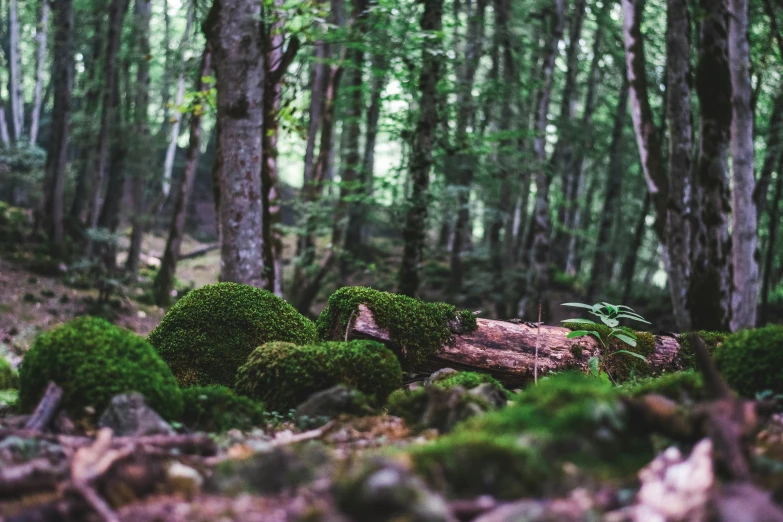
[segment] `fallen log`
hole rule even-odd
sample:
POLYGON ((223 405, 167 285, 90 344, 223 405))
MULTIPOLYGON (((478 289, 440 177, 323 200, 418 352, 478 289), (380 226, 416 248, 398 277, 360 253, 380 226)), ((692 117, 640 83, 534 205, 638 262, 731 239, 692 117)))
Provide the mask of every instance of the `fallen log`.
MULTIPOLYGON (((418 373, 430 373, 446 367, 488 373, 507 386, 517 387, 532 381, 536 362, 536 351, 537 337, 540 333, 540 347, 537 361, 539 374, 568 370, 588 371, 588 361, 595 356, 600 356, 599 343, 591 336, 567 339, 571 330, 561 327, 482 319, 477 319, 477 329, 462 333, 458 327, 451 339, 437 348, 424 362, 408 370, 418 373)), ((394 350, 400 351, 388 329, 381 326, 368 306, 360 304, 343 333, 335 324, 333 340, 342 340, 340 332, 348 339, 368 339, 382 342, 394 350)), ((676 334, 649 335, 652 345, 646 355, 651 375, 682 369, 685 365, 681 352, 680 336, 676 334)), ((631 357, 621 353, 612 358, 631 357)))

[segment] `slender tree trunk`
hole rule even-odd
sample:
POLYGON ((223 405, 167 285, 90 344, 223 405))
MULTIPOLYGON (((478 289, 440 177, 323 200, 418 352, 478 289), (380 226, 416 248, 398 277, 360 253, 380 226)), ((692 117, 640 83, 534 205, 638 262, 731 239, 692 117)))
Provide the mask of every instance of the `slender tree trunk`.
POLYGON ((543 309, 548 310, 546 292, 549 285, 549 272, 551 224, 549 198, 549 191, 551 178, 546 168, 546 129, 548 121, 547 117, 553 82, 555 60, 562 35, 564 19, 564 0, 553 0, 550 24, 551 28, 547 49, 543 59, 542 84, 537 103, 534 148, 537 166, 535 175, 536 197, 534 215, 531 232, 533 236, 531 256, 531 282, 528 292, 523 292, 523 300, 528 299, 527 305, 519 305, 520 312, 525 313, 524 317, 533 317, 532 310, 537 309, 540 302, 544 304, 543 309))
POLYGON ((759 286, 757 251, 757 208, 753 195, 755 182, 754 161, 752 93, 748 36, 748 0, 729 0, 729 61, 732 97, 731 142, 732 166, 732 277, 733 281, 732 294, 731 327, 732 331, 755 327, 759 286))
POLYGON ((690 199, 692 171, 693 135, 691 100, 690 34, 691 30, 687 0, 668 0, 667 19, 667 77, 666 110, 669 121, 668 200, 665 232, 668 257, 668 281, 676 321, 679 331, 690 331, 687 303, 687 289, 690 276, 690 221, 687 215, 691 205, 690 199))
POLYGON ((218 221, 221 257, 221 280, 248 284, 259 287, 263 286, 263 248, 261 234, 262 223, 261 184, 264 80, 264 51, 262 47, 261 4, 252 0, 215 0, 203 27, 212 48, 217 78, 218 144, 216 155, 216 175, 220 185, 218 221))
MULTIPOLYGON (((169 228, 169 233, 160 267, 153 284, 155 301, 158 306, 166 306, 170 304, 177 264, 181 251, 181 245, 184 233, 188 207, 201 153, 202 112, 198 110, 193 112, 190 122, 190 137, 184 171, 181 182, 175 196, 174 207, 169 228)), ((211 68, 211 50, 207 44, 202 55, 201 62, 195 84, 195 90, 206 95, 211 86, 202 80, 209 75, 211 68)))
POLYGON ((93 171, 90 201, 91 205, 89 227, 94 229, 97 225, 100 213, 100 205, 102 189, 109 157, 110 133, 109 125, 112 115, 114 88, 118 77, 115 73, 117 66, 117 55, 119 50, 123 23, 129 0, 112 0, 109 9, 109 24, 103 68, 104 76, 100 122, 95 160, 93 171))
POLYGON ((31 116, 30 137, 30 141, 31 145, 36 144, 38 135, 41 109, 43 100, 43 79, 46 60, 47 40, 50 7, 49 0, 42 0, 40 7, 40 16, 36 34, 36 77, 34 89, 34 98, 31 116))
POLYGON ((629 302, 633 285, 634 275, 640 250, 643 244, 646 230, 646 220, 650 210, 651 202, 651 197, 648 191, 645 195, 635 228, 634 235, 621 269, 621 279, 623 290, 622 302, 625 303, 629 302))
POLYGON ((590 280, 587 291, 586 300, 592 302, 598 289, 605 288, 611 276, 611 271, 608 256, 608 250, 611 243, 610 238, 613 219, 617 216, 622 188, 622 179, 625 173, 622 155, 622 141, 624 125, 627 117, 628 85, 627 77, 624 76, 614 119, 611 143, 609 150, 609 162, 603 207, 599 224, 596 247, 590 280))
POLYGON ((421 31, 431 36, 424 40, 422 55, 422 67, 419 78, 419 89, 421 93, 419 107, 419 116, 414 137, 410 171, 413 188, 403 230, 404 247, 398 283, 398 292, 404 295, 416 296, 420 285, 420 270, 426 233, 426 221, 429 198, 429 178, 436 127, 438 122, 437 105, 438 98, 437 85, 441 75, 442 61, 436 52, 440 44, 440 40, 434 33, 440 32, 442 27, 443 0, 424 0, 424 11, 421 18, 421 31))
POLYGON ((475 14, 472 8, 474 0, 467 0, 466 7, 468 22, 464 63, 459 71, 458 82, 456 129, 455 139, 458 158, 458 166, 457 181, 458 185, 457 202, 458 208, 454 231, 454 242, 452 246, 450 259, 452 291, 456 293, 460 291, 464 276, 463 258, 465 246, 469 243, 471 233, 469 201, 473 174, 476 167, 475 153, 471 149, 469 127, 476 110, 474 99, 472 92, 479 63, 483 53, 485 22, 486 0, 475 0, 475 14))
MULTIPOLYGON (((162 187, 163 199, 160 206, 170 194, 172 176, 178 141, 181 127, 182 116, 177 110, 173 114, 173 120, 170 131, 169 142, 166 152, 162 182, 162 187)), ((175 97, 175 107, 181 106, 184 100, 185 76, 184 56, 183 60, 179 67, 179 73, 177 79, 177 89, 175 97)), ((180 49, 186 49, 189 41, 194 14, 192 9, 188 8, 187 13, 185 31, 181 39, 180 49)))
POLYGON ((327 46, 322 42, 316 42, 314 46, 314 64, 312 70, 310 90, 309 125, 304 160, 303 194, 308 184, 312 183, 315 164, 315 153, 321 120, 321 111, 324 104, 325 92, 327 88, 328 71, 329 67, 324 62, 327 56, 327 46))
POLYGON ((731 312, 731 243, 728 230, 730 203, 728 180, 728 160, 729 138, 732 115, 731 90, 728 50, 728 13, 726 0, 700 0, 700 6, 704 16, 701 23, 699 58, 696 79, 696 87, 700 104, 700 133, 699 158, 694 187, 694 204, 695 212, 692 253, 692 271, 687 299, 693 328, 725 331, 729 329, 731 312))
POLYGON ((754 198, 759 219, 760 219, 763 213, 768 210, 769 205, 767 201, 768 191, 772 176, 779 159, 783 153, 783 143, 780 138, 783 138, 783 86, 781 86, 779 91, 775 98, 773 108, 768 127, 765 154, 760 173, 755 187, 754 198))
MULTIPOLYGON (((593 174, 588 183, 584 203, 575 219, 574 229, 578 229, 585 233, 591 228, 593 203, 597 193, 599 177, 593 174)), ((583 247, 585 242, 582 236, 576 234, 572 236, 572 242, 569 246, 569 256, 566 267, 566 273, 575 275, 580 272, 585 255, 583 247)))
POLYGON ((132 229, 126 267, 129 274, 133 275, 137 274, 144 230, 146 225, 144 194, 147 164, 141 159, 142 151, 150 141, 150 133, 148 113, 149 102, 150 70, 149 66, 150 46, 149 36, 151 12, 151 0, 135 0, 136 22, 135 27, 137 62, 136 87, 134 111, 134 142, 141 146, 138 157, 134 158, 135 170, 132 181, 133 214, 131 219, 132 229))
POLYGON ((52 110, 50 134, 45 170, 46 174, 44 213, 47 234, 57 250, 64 240, 63 212, 63 195, 68 157, 69 129, 74 68, 73 43, 72 31, 73 27, 73 7, 72 0, 55 0, 54 7, 55 41, 53 72, 52 82, 54 86, 54 105, 52 110))
POLYGON ((3 144, 5 148, 9 147, 11 142, 7 124, 5 116, 5 108, 1 97, 0 100, 0 140, 3 144))
MULTIPOLYGON (((769 320, 769 297, 770 287, 777 282, 773 280, 774 262, 777 243, 777 235, 779 231, 781 218, 780 214, 781 198, 783 198, 783 176, 778 174, 776 181, 773 204, 770 208, 769 237, 767 249, 765 256, 763 277, 761 293, 761 302, 758 325, 763 326, 767 324, 769 320)), ((783 167, 783 161, 778 160, 778 173, 783 167)))
MULTIPOLYGON (((363 161, 363 171, 365 179, 365 196, 370 199, 373 194, 375 163, 375 152, 382 101, 382 96, 386 85, 388 64, 385 56, 381 52, 373 55, 372 64, 372 77, 370 93, 370 102, 367 112, 367 117, 364 156, 363 161)), ((367 243, 367 227, 365 222, 362 232, 362 242, 367 243)))
POLYGON ((9 53, 8 57, 10 76, 9 94, 10 98, 13 135, 14 141, 17 142, 21 139, 23 132, 24 118, 23 80, 22 76, 20 48, 20 28, 18 8, 18 0, 9 0, 9 12, 8 16, 9 38, 9 53))

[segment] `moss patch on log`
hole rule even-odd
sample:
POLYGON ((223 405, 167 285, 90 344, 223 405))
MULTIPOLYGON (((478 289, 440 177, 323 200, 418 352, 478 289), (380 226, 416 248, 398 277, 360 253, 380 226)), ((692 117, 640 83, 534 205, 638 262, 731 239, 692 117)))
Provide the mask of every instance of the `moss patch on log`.
POLYGON ((697 334, 703 340, 708 352, 712 355, 717 347, 730 335, 726 332, 708 331, 701 330, 689 333, 683 333, 678 336, 678 340, 680 347, 678 354, 679 366, 685 369, 691 369, 696 368, 696 361, 693 349, 690 345, 689 336, 693 333, 697 334))
POLYGON ((441 346, 448 343, 457 334, 477 329, 476 317, 468 310, 458 310, 452 305, 444 303, 428 303, 409 297, 376 290, 364 287, 344 287, 333 293, 316 323, 319 335, 322 340, 335 340, 343 338, 351 320, 358 314, 358 307, 363 304, 371 310, 378 325, 389 330, 395 351, 399 353, 404 367, 411 368, 423 362, 441 346))

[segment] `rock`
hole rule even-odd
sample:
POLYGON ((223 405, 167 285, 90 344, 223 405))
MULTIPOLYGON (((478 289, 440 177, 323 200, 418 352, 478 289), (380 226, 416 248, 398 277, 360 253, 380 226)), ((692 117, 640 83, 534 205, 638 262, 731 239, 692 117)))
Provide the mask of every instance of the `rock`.
POLYGON ((473 396, 481 399, 486 402, 486 403, 498 408, 502 407, 507 404, 508 400, 505 391, 497 385, 493 383, 483 383, 471 389, 470 389, 468 393, 473 396))
POLYGON ((424 385, 428 386, 434 383, 459 373, 458 371, 452 368, 444 368, 437 371, 432 374, 424 381, 424 385))
POLYGON ((511 503, 497 508, 477 518, 472 522, 586 522, 596 519, 595 514, 590 512, 594 505, 585 490, 577 489, 567 498, 547 500, 524 500, 511 503))
POLYGON ((196 495, 200 490, 204 481, 201 475, 193 468, 180 463, 174 460, 167 468, 166 473, 166 482, 167 490, 172 493, 182 493, 189 499, 196 495))
POLYGON ((420 421, 420 426, 425 429, 432 428, 437 429, 442 432, 448 432, 458 423, 476 415, 480 415, 492 408, 483 400, 472 395, 464 388, 459 386, 449 389, 445 389, 435 386, 426 387, 426 406, 420 421))
POLYGON ((156 412, 146 404, 144 396, 138 393, 129 393, 115 396, 100 418, 98 426, 111 428, 116 436, 138 436, 162 434, 174 434, 175 430, 156 412))
POLYGON ((455 521, 442 497, 430 491, 421 479, 400 465, 381 459, 375 459, 354 465, 335 481, 334 492, 339 509, 356 521, 367 522, 388 522, 404 520, 408 522, 451 522, 455 521))
POLYGON ((311 429, 319 427, 325 424, 330 420, 342 414, 358 415, 371 414, 373 409, 368 406, 366 397, 356 389, 340 384, 314 394, 296 408, 294 416, 300 428, 311 429))

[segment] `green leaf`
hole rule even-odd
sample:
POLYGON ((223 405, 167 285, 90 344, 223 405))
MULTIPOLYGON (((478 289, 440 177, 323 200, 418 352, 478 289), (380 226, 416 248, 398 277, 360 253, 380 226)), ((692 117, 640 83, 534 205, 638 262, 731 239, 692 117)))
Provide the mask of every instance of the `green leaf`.
POLYGON ((616 319, 610 317, 604 316, 600 316, 601 321, 607 326, 611 328, 613 328, 619 325, 619 321, 616 319))
POLYGON ((581 303, 564 303, 560 306, 566 306, 582 308, 593 310, 593 306, 581 303))
POLYGON ((619 311, 615 306, 611 304, 606 302, 602 302, 601 304, 609 310, 610 314, 614 315, 615 314, 619 311))
POLYGON ((596 356, 592 356, 588 361, 588 368, 589 368, 592 375, 596 377, 599 375, 599 358, 596 356))
POLYGON ((637 339, 638 338, 636 334, 630 331, 618 328, 614 328, 611 333, 610 331, 609 337, 616 336, 619 334, 624 334, 633 339, 637 339))
POLYGON ((618 315, 615 317, 619 319, 621 318, 625 318, 638 321, 643 322, 647 324, 652 324, 637 314, 622 313, 618 315))
POLYGON ((636 340, 632 338, 625 334, 616 334, 615 336, 626 343, 627 344, 633 347, 637 347, 637 343, 636 340))
POLYGON ((563 320, 560 322, 567 323, 571 322, 576 323, 596 324, 595 322, 587 319, 565 319, 567 320, 563 320))
POLYGON ((609 355, 621 354, 625 354, 630 355, 642 360, 647 363, 648 362, 646 358, 640 354, 626 350, 619 350, 609 355))

